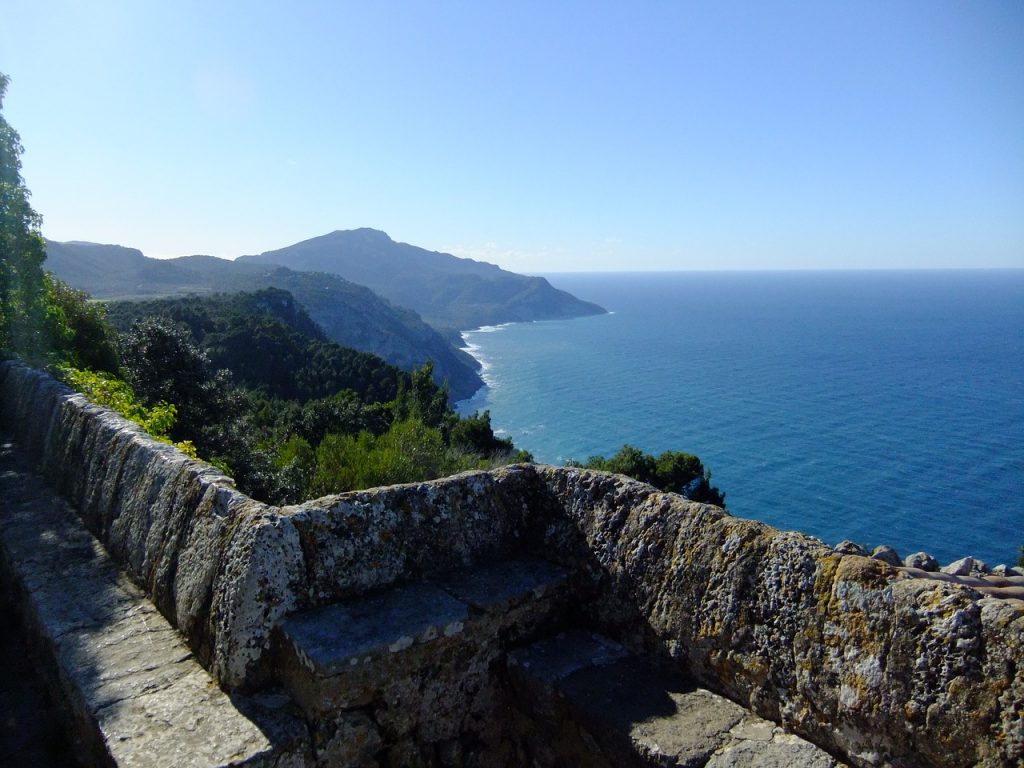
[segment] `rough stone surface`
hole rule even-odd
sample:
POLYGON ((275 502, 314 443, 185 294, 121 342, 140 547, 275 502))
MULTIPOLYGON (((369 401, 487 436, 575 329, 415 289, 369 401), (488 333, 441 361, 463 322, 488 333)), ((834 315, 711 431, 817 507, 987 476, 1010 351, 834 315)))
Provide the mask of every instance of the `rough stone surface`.
POLYGON ((975 558, 968 556, 948 564, 939 570, 943 573, 955 576, 970 576, 976 568, 975 558))
POLYGON ((928 553, 921 551, 908 556, 904 559, 904 566, 911 568, 916 568, 928 572, 934 572, 939 571, 940 565, 938 561, 928 553))
MULTIPOLYGON (((283 642, 299 664, 317 678, 334 677, 353 670, 360 670, 372 663, 390 667, 400 657, 400 653, 414 645, 421 645, 462 633, 469 618, 469 608, 438 588, 418 584, 395 589, 348 604, 339 604, 295 614, 287 619, 281 627, 283 642)), ((360 705, 369 703, 357 695, 345 705, 360 705)))
POLYGON ((873 550, 871 557, 898 568, 904 564, 897 551, 889 545, 880 545, 873 550))
POLYGON ((829 755, 808 742, 792 734, 787 734, 776 728, 770 738, 766 739, 761 738, 738 741, 717 751, 706 764, 707 768, 749 768, 754 765, 760 768, 833 768, 839 764, 829 755))
POLYGON ((859 544, 850 540, 843 540, 834 547, 835 551, 841 554, 852 554, 864 556, 868 556, 870 554, 866 548, 859 544))
POLYGON ((760 765, 762 757, 770 761, 789 759, 791 767, 834 768, 836 761, 820 749, 758 717, 733 702, 690 683, 677 673, 656 669, 606 638, 575 630, 509 654, 509 671, 520 695, 519 704, 532 712, 541 724, 539 733, 531 732, 521 735, 533 765, 683 766, 697 768, 717 759, 719 765, 760 765))
POLYGON ((317 758, 345 750, 338 735, 362 723, 354 740, 360 744, 357 760, 368 759, 370 746, 385 747, 386 761, 415 760, 429 765, 449 754, 467 737, 485 745, 490 754, 501 747, 503 726, 493 715, 501 692, 493 668, 505 644, 544 627, 551 613, 565 605, 565 570, 534 559, 519 559, 438 576, 433 583, 412 583, 342 604, 302 611, 286 619, 279 630, 277 667, 283 680, 316 727, 317 758), (351 716, 340 731, 336 717, 343 712, 351 716))
POLYGON ((593 559, 613 589, 631 595, 644 620, 667 652, 702 683, 859 765, 1014 765, 1024 759, 1024 679, 1018 671, 1024 652, 1024 612, 1011 600, 996 600, 961 584, 914 578, 877 560, 839 553, 808 538, 730 516, 720 509, 687 501, 621 477, 583 471, 540 467, 538 471, 562 505, 570 525, 553 521, 546 534, 550 549, 566 551, 576 545, 580 557, 593 559))
POLYGON ((518 558, 481 565, 436 580, 439 587, 458 600, 476 610, 493 613, 510 611, 513 607, 531 599, 538 599, 566 586, 568 575, 566 569, 536 558, 518 558))

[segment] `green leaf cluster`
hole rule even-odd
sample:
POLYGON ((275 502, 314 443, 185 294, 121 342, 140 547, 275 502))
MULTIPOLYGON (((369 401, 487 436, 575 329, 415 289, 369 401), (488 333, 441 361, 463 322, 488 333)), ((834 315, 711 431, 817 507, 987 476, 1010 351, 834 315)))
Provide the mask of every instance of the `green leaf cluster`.
MULTIPOLYGON (((49 362, 48 354, 52 327, 56 319, 47 309, 47 288, 42 265, 45 258, 45 246, 40 232, 41 218, 29 204, 30 195, 21 178, 21 158, 23 148, 18 134, 0 113, 0 350, 9 355, 14 354, 36 362, 49 362)), ((0 72, 0 110, 10 79, 0 72)))
POLYGON ((289 292, 271 288, 253 292, 132 302, 114 302, 108 305, 109 318, 115 326, 128 333, 145 321, 181 327, 193 344, 200 348, 212 368, 230 370, 233 381, 251 391, 272 399, 305 401, 329 396, 341 390, 352 389, 368 402, 391 400, 396 396, 400 384, 408 375, 374 355, 347 348, 329 340, 289 292))
POLYGON ((128 383, 108 373, 79 369, 66 365, 56 366, 55 371, 62 380, 94 403, 110 408, 138 425, 153 437, 174 445, 192 458, 198 458, 195 446, 189 441, 172 441, 169 434, 175 422, 177 409, 172 403, 160 402, 150 407, 143 406, 128 383))
POLYGON ((693 500, 725 507, 724 493, 711 484, 711 474, 696 455, 675 451, 666 451, 657 456, 645 452, 634 446, 626 444, 618 452, 607 458, 599 455, 591 456, 583 463, 570 460, 567 465, 622 474, 650 484, 662 490, 683 494, 693 500))

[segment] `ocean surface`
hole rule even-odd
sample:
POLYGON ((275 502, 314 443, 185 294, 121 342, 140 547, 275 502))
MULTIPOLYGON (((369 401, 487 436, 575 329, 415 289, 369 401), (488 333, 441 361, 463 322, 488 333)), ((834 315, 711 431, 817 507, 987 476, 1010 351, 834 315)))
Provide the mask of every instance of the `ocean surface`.
POLYGON ((486 387, 458 407, 461 412, 490 409, 493 425, 544 463, 611 453, 628 442, 654 454, 671 448, 699 454, 733 514, 808 533, 832 544, 847 538, 871 546, 887 542, 904 555, 925 549, 945 563, 969 553, 990 563, 1015 564, 1024 540, 1024 270, 876 272, 618 273, 547 275, 552 284, 608 308, 610 315, 483 328, 464 334, 468 349, 482 364, 486 387))

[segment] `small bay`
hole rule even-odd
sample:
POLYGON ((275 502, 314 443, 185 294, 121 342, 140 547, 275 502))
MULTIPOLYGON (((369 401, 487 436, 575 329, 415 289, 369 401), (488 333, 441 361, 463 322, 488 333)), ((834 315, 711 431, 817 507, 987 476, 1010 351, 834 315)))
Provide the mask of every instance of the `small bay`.
POLYGON ((671 449, 697 453, 712 472, 731 513, 817 536, 832 544, 846 537, 868 545, 891 544, 903 555, 926 549, 944 562, 970 554, 992 563, 1016 563, 1024 530, 1024 270, 951 270, 947 271, 611 273, 547 275, 553 285, 608 308, 609 315, 501 326, 465 332, 467 347, 482 364, 486 387, 459 407, 462 412, 490 409, 493 425, 544 463, 611 453, 627 442, 653 453, 671 449))

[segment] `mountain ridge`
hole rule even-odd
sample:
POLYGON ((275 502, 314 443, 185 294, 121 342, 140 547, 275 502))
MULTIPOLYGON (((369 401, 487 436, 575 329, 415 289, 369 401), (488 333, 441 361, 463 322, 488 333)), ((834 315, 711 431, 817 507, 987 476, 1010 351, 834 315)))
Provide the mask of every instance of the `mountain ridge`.
POLYGON ((333 273, 370 288, 393 303, 413 309, 435 328, 464 330, 508 322, 565 318, 606 313, 603 308, 555 288, 545 278, 512 273, 488 262, 464 258, 395 241, 381 230, 362 228, 353 230, 338 230, 284 247, 254 255, 241 256, 237 261, 247 264, 277 264, 294 269, 333 273))

